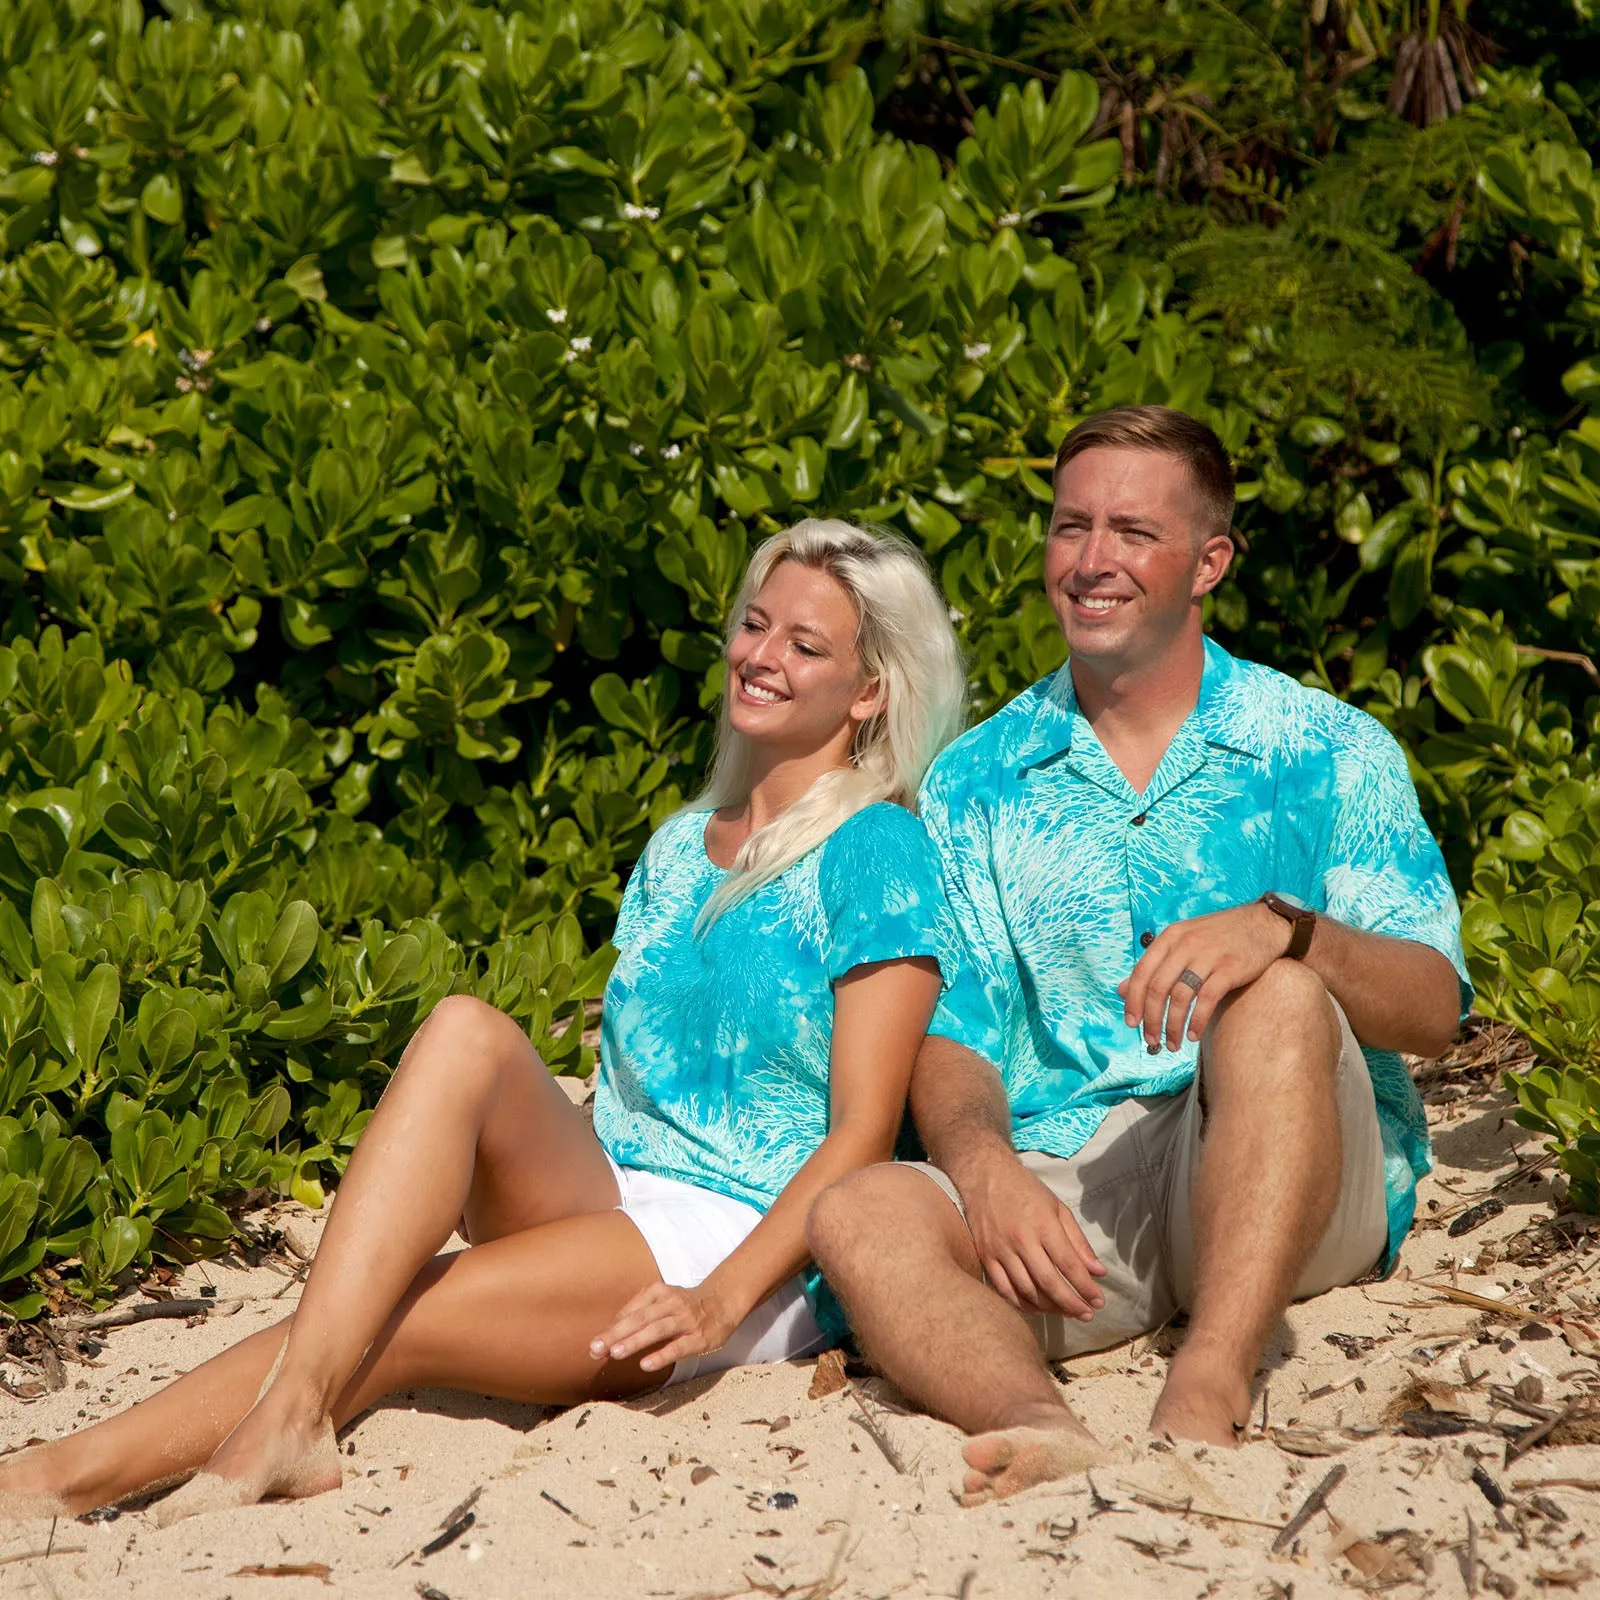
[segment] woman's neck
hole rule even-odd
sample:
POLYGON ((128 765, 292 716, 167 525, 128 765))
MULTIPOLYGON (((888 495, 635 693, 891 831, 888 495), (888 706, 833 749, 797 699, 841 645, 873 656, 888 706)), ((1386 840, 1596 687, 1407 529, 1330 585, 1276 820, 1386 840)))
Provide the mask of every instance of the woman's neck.
POLYGON ((756 750, 753 754, 749 792, 738 819, 746 837, 773 822, 791 806, 821 777, 848 764, 849 738, 844 737, 819 750, 802 755, 756 750))

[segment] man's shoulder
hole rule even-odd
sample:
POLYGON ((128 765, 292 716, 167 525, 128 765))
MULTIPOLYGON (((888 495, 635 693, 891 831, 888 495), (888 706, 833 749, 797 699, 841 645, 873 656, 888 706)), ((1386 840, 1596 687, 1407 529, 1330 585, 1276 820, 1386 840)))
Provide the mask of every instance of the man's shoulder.
POLYGON ((1392 734, 1373 715, 1319 687, 1310 686, 1266 665, 1216 650, 1226 663, 1210 707, 1213 735, 1290 766, 1303 762, 1354 757, 1383 758, 1400 752, 1392 734))
POLYGON ((1032 734, 1041 711, 1049 705, 1058 674, 1052 674, 1025 689, 1004 706, 953 740, 932 763, 921 788, 921 800, 948 805, 971 792, 977 779, 979 788, 989 786, 998 767, 1020 750, 1032 734))

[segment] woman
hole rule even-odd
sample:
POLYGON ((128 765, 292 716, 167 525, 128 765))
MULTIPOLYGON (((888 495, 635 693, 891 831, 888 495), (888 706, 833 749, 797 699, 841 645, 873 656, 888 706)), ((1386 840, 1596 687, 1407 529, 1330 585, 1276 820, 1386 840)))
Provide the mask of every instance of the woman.
POLYGON ((298 1308, 119 1416, 0 1465, 0 1503, 16 1511, 79 1511, 204 1469, 162 1506, 162 1522, 204 1508, 322 1492, 342 1481, 334 1430, 390 1392, 415 1385, 446 1386, 553 1404, 638 1393, 716 1366, 802 1355, 824 1339, 799 1274, 807 1262, 803 1224, 814 1196, 846 1172, 890 1155, 916 1051, 938 995, 942 896, 932 852, 909 808, 926 765, 958 728, 964 688, 959 655, 943 605, 920 559, 900 540, 813 520, 767 540, 755 554, 731 620, 717 755, 706 792, 655 834, 627 887, 614 941, 621 953, 603 1002, 602 1063, 592 1131, 508 1017, 467 995, 441 1001, 411 1041, 352 1157, 298 1308), (459 1220, 470 1249, 439 1255, 459 1220))

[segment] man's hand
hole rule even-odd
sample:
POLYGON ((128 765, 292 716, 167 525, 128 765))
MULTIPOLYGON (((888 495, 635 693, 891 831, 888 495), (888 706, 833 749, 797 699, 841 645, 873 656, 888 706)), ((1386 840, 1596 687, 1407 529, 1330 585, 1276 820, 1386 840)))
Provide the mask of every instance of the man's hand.
POLYGON ((1252 903, 1173 924, 1159 934, 1118 989, 1128 1026, 1140 1028, 1150 1054, 1158 1053, 1163 1042, 1170 1051, 1181 1049, 1185 1033, 1190 1041, 1200 1040, 1219 1003, 1232 992, 1253 982, 1286 953, 1293 930, 1286 921, 1260 902, 1252 903))
POLYGON ((678 1360, 718 1350, 735 1331, 739 1321, 707 1285, 685 1289, 658 1283, 641 1291, 623 1308, 610 1327, 590 1342, 590 1356, 597 1361, 608 1359, 622 1360, 647 1350, 638 1363, 642 1371, 651 1372, 672 1367, 678 1360))
POLYGON ((972 1238, 988 1282, 1004 1299, 1025 1313, 1061 1313, 1087 1322, 1106 1299, 1093 1280, 1106 1270, 1092 1251, 1074 1217, 1045 1184, 1026 1170, 1009 1150, 995 1152, 964 1171, 958 1185, 972 1238))

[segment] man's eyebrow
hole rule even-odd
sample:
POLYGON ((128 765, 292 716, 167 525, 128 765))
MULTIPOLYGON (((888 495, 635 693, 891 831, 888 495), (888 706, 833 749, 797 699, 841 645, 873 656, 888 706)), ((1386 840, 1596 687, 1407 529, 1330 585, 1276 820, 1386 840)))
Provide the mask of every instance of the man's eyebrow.
MULTIPOLYGON (((1113 528, 1151 528, 1159 531, 1165 528, 1160 518, 1147 513, 1112 513, 1107 520, 1113 528)), ((1088 521, 1092 519, 1089 513, 1081 508, 1073 506, 1064 506, 1053 512, 1050 527, 1072 520, 1088 521)))

